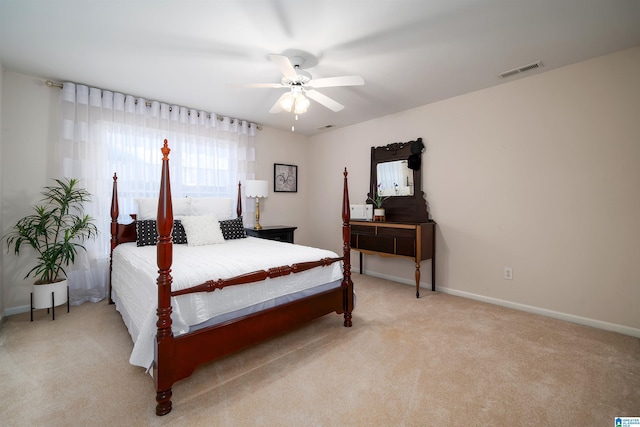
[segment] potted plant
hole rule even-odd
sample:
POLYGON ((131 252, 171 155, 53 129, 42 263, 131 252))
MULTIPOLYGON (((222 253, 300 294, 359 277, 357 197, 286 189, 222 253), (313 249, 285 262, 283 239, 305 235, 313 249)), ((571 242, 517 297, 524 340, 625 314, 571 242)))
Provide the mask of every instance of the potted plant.
POLYGON ((66 267, 73 263, 79 249, 86 250, 82 243, 88 239, 97 236, 97 229, 91 217, 84 213, 83 204, 90 201, 92 194, 78 186, 79 181, 75 179, 55 180, 57 185, 45 187, 42 193, 43 197, 41 203, 34 206, 34 213, 19 220, 5 236, 8 251, 12 249, 18 256, 23 245, 31 246, 37 253, 36 265, 26 274, 25 279, 32 275, 37 279, 33 286, 32 301, 32 309, 53 307, 68 302, 66 267), (52 291, 54 294, 52 302, 52 291))
POLYGON ((374 205, 374 221, 385 221, 385 210, 382 206, 383 202, 392 196, 383 197, 381 194, 381 183, 378 183, 375 194, 375 198, 369 197, 367 199, 372 201, 374 205))

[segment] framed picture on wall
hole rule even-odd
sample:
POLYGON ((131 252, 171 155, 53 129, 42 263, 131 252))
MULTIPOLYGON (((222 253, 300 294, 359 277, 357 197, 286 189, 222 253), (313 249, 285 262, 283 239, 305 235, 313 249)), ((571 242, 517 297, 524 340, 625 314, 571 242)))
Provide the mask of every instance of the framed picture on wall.
POLYGON ((297 165, 280 164, 276 163, 274 165, 274 192, 297 192, 297 165))

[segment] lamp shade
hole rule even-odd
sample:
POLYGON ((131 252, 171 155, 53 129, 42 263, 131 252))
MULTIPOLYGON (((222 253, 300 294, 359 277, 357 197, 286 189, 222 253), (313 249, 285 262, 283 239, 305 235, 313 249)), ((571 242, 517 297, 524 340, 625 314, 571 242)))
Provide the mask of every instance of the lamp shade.
POLYGON ((247 180, 245 183, 245 193, 246 197, 250 197, 265 198, 268 196, 268 181, 264 180, 247 180))

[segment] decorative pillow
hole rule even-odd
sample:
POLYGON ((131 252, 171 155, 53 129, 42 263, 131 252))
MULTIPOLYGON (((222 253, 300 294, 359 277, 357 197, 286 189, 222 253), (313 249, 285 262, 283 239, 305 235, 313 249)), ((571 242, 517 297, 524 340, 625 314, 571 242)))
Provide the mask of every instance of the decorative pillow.
POLYGON ((156 245, 158 236, 156 224, 156 220, 136 220, 137 246, 156 245))
MULTIPOLYGON (((156 220, 136 220, 137 246, 156 245, 158 237, 156 220)), ((186 234, 180 220, 175 220, 172 232, 172 241, 176 244, 188 244, 186 234)))
POLYGON ((224 238, 226 240, 238 239, 247 237, 245 229, 243 223, 242 217, 235 218, 237 219, 219 221, 221 230, 224 238))
POLYGON ((196 216, 207 215, 216 215, 218 219, 225 220, 234 218, 233 211, 233 200, 230 198, 206 198, 195 197, 190 198, 191 214, 196 216))
MULTIPOLYGON (((137 219, 142 220, 153 220, 157 219, 158 198, 136 198, 135 201, 137 205, 137 219)), ((172 205, 174 218, 179 217, 186 216, 191 214, 191 207, 190 198, 177 198, 172 200, 172 205)))
POLYGON ((174 225, 172 231, 172 239, 173 243, 178 244, 188 244, 186 232, 182 224, 181 220, 174 220, 174 225))
POLYGON ((224 243, 224 237, 221 230, 219 221, 215 215, 203 215, 201 216, 188 216, 181 219, 187 238, 189 246, 197 246, 224 243))

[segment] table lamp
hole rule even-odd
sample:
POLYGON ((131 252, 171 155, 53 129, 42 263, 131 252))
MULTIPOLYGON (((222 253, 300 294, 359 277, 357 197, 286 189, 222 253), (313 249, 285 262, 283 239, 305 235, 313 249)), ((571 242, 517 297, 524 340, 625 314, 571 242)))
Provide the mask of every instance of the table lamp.
POLYGON ((245 183, 245 193, 246 197, 256 197, 255 222, 254 229, 258 230, 263 229, 259 222, 260 215, 259 208, 259 198, 266 198, 268 195, 268 181, 264 180, 247 180, 245 183))

